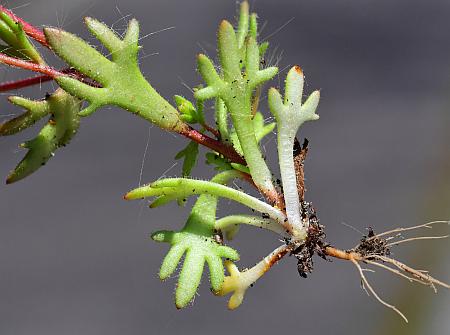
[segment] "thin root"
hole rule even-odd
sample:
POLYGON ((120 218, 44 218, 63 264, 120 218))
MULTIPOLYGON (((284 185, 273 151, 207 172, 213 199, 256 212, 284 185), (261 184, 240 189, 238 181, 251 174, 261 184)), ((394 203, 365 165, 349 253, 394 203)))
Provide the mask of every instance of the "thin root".
POLYGON ((437 290, 435 286, 432 282, 425 282, 419 279, 412 277, 406 275, 400 271, 396 269, 394 269, 384 264, 369 260, 364 260, 364 262, 371 265, 380 267, 397 275, 404 278, 410 282, 416 282, 421 284, 427 286, 431 287, 434 291, 437 294, 437 290))
POLYGON ((389 247, 397 245, 408 242, 419 240, 424 240, 441 239, 448 238, 450 235, 443 235, 441 236, 423 236, 405 239, 389 243, 385 246, 389 247))
POLYGON ((383 269, 409 281, 419 283, 432 289, 437 293, 437 285, 449 289, 450 285, 432 277, 428 271, 413 268, 401 262, 389 257, 391 251, 391 247, 404 243, 420 240, 444 239, 449 237, 450 235, 436 236, 421 236, 398 240, 402 232, 416 229, 425 228, 431 229, 433 224, 441 223, 450 224, 450 221, 434 221, 412 227, 404 228, 398 228, 378 234, 376 234, 369 227, 369 234, 361 239, 360 243, 350 250, 341 250, 328 245, 323 249, 323 253, 328 256, 352 262, 359 272, 361 280, 361 287, 366 293, 371 294, 383 305, 393 310, 403 318, 407 322, 409 321, 399 309, 380 298, 368 281, 364 273, 370 270, 361 267, 360 263, 364 263, 376 267, 383 269))
POLYGON ((401 232, 413 230, 422 228, 426 228, 431 229, 433 224, 450 224, 450 221, 445 221, 441 220, 439 221, 433 221, 423 224, 411 227, 401 227, 388 231, 375 235, 374 238, 401 232))
POLYGON ((379 297, 375 290, 373 288, 368 281, 364 274, 364 271, 356 260, 352 258, 350 260, 355 266, 359 272, 363 286, 367 293, 367 291, 371 293, 380 303, 389 308, 393 310, 398 314, 404 319, 407 324, 408 320, 405 316, 399 309, 394 306, 389 304, 379 297))
POLYGON ((399 269, 411 275, 421 281, 429 284, 427 285, 434 284, 449 289, 450 289, 450 285, 438 280, 431 276, 426 272, 420 271, 410 267, 409 266, 394 259, 385 256, 377 255, 369 255, 365 258, 369 259, 377 259, 386 263, 392 264, 399 269))

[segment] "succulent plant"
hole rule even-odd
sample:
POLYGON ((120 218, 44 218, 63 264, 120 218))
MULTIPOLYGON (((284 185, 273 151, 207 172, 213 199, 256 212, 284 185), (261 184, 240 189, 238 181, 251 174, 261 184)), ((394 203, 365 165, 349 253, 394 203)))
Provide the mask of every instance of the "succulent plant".
POLYGON ((170 248, 161 265, 159 276, 163 281, 181 267, 175 294, 176 307, 184 308, 194 299, 207 263, 211 290, 217 296, 232 294, 228 306, 233 310, 242 304, 247 289, 285 255, 295 255, 300 276, 305 277, 313 270, 313 256, 346 260, 355 265, 365 286, 379 301, 405 318, 400 311, 380 298, 369 283, 360 264, 369 264, 431 287, 449 285, 390 257, 390 249, 397 244, 422 239, 434 239, 446 236, 429 236, 413 238, 396 242, 397 233, 449 222, 441 221, 410 228, 400 228, 378 234, 371 230, 353 249, 343 250, 334 247, 325 240, 325 227, 321 224, 311 203, 305 200, 304 164, 308 150, 307 139, 300 145, 298 132, 306 121, 318 120, 319 91, 314 91, 304 100, 304 74, 296 64, 287 73, 283 95, 275 86, 268 90, 267 103, 276 122, 266 122, 261 106, 264 87, 279 71, 276 66, 265 66, 264 56, 269 46, 268 42, 259 42, 257 15, 250 12, 248 2, 242 1, 236 29, 226 19, 220 23, 217 34, 218 64, 202 53, 197 56, 197 67, 205 83, 196 88, 191 99, 175 94, 173 105, 159 94, 141 72, 138 61, 139 45, 139 25, 136 19, 131 20, 122 38, 104 23, 92 18, 85 18, 86 26, 108 51, 105 55, 79 37, 61 29, 47 27, 42 31, 0 6, 0 63, 40 73, 40 77, 0 85, 0 91, 15 89, 52 79, 60 86, 55 92, 38 101, 15 96, 8 99, 15 105, 26 109, 25 113, 0 125, 0 136, 14 135, 48 116, 48 121, 35 138, 22 144, 29 151, 7 179, 7 183, 17 182, 33 173, 48 161, 60 147, 67 145, 76 133, 82 120, 104 106, 111 105, 117 106, 167 131, 186 137, 189 142, 174 158, 183 160, 182 177, 160 179, 132 190, 123 197, 128 200, 152 198, 151 209, 175 201, 183 205, 190 196, 198 196, 183 227, 178 231, 159 230, 151 235, 153 241, 169 243, 170 248), (225 244, 237 235, 241 224, 272 231, 282 244, 250 269, 238 270, 239 252, 225 244), (277 129, 278 164, 282 181, 278 182, 262 154, 260 141, 277 129), (199 146, 207 147, 206 162, 214 167, 216 175, 208 181, 192 177, 200 153, 199 146), (220 218, 216 217, 217 206, 222 198, 240 203, 254 213, 233 214, 220 218), (48 65, 32 40, 47 48, 68 65, 63 70, 48 65), (207 106, 211 103, 217 127, 208 126, 206 114, 211 110, 207 106), (233 186, 236 180, 249 183, 249 189, 239 189, 233 186), (261 196, 252 195, 250 188, 261 196))

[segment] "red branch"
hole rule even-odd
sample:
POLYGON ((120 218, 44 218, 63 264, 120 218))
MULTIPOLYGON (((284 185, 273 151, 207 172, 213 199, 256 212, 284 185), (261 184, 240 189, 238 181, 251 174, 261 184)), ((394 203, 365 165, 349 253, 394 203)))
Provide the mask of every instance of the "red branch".
MULTIPOLYGON (((187 126, 178 133, 192 140, 217 152, 221 154, 232 162, 240 164, 246 166, 247 164, 244 158, 240 156, 232 146, 223 143, 217 140, 211 138, 201 133, 189 126, 187 126)), ((284 212, 285 211, 284 200, 282 195, 275 191, 271 193, 262 193, 266 198, 269 202, 284 212)), ((243 174, 244 178, 256 187, 250 175, 243 174)))
POLYGON ((192 140, 213 150, 221 154, 232 162, 244 165, 246 165, 245 160, 235 151, 233 147, 226 145, 221 142, 199 132, 193 128, 187 125, 180 133, 182 135, 192 140))
POLYGON ((12 57, 10 57, 0 53, 0 62, 11 66, 20 68, 40 73, 47 75, 53 78, 66 75, 66 74, 51 67, 30 62, 12 57))
POLYGON ((23 88, 43 83, 54 79, 50 76, 46 75, 39 75, 41 76, 37 76, 19 80, 0 83, 0 92, 4 92, 23 88))
POLYGON ((11 17, 14 21, 19 22, 22 24, 23 29, 26 34, 44 46, 49 48, 49 45, 43 32, 43 31, 35 27, 21 18, 17 16, 12 12, 4 7, 0 5, 0 11, 5 13, 11 17))
MULTIPOLYGON (((4 92, 23 88, 43 83, 55 79, 51 76, 47 75, 41 75, 23 79, 0 83, 0 92, 4 92)), ((67 68, 59 71, 67 75, 71 75, 79 80, 88 84, 96 87, 100 87, 100 85, 90 81, 83 75, 76 70, 72 68, 67 68)))

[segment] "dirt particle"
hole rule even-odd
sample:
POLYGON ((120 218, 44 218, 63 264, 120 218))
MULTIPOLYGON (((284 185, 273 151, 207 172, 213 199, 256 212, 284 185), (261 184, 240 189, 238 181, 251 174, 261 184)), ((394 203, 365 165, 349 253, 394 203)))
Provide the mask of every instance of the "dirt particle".
POLYGON ((385 256, 390 256, 390 249, 387 245, 387 241, 384 239, 376 235, 370 226, 368 229, 368 234, 362 237, 359 244, 355 248, 349 251, 358 253, 362 256, 374 255, 385 256))

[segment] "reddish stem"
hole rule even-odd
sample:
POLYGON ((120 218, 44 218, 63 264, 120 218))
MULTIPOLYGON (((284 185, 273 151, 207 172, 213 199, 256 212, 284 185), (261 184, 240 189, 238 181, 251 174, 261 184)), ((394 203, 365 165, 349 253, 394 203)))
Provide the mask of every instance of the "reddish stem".
POLYGON ((53 80, 53 78, 47 75, 39 75, 41 76, 37 76, 20 80, 15 81, 11 81, 3 83, 0 84, 0 92, 4 92, 18 89, 43 83, 49 81, 53 80))
POLYGON ((205 129, 211 133, 217 138, 221 137, 220 136, 220 134, 217 129, 214 128, 205 123, 202 124, 202 125, 205 129))
POLYGON ((35 27, 21 18, 17 16, 11 11, 0 5, 0 11, 5 13, 11 17, 14 21, 19 22, 21 23, 24 31, 27 35, 31 37, 44 46, 49 48, 49 45, 43 32, 43 31, 35 27))
MULTIPOLYGON (((41 75, 33 77, 2 83, 0 83, 0 92, 10 91, 43 83, 55 79, 51 76, 47 75, 41 75)), ((88 84, 96 87, 100 87, 100 85, 87 79, 87 78, 76 70, 72 68, 67 68, 59 71, 62 73, 72 75, 79 80, 88 84)))
POLYGON ((180 133, 182 135, 192 140, 213 150, 221 154, 232 162, 244 165, 246 165, 245 160, 235 151, 233 147, 226 145, 219 141, 199 132, 190 126, 186 126, 180 133))
MULTIPOLYGON (((238 154, 232 146, 223 143, 217 140, 211 138, 201 133, 189 126, 187 126, 179 133, 182 135, 190 139, 215 151, 221 154, 232 162, 240 164, 246 166, 247 164, 245 160, 238 154)), ((284 206, 284 200, 282 195, 277 193, 278 192, 268 193, 263 193, 267 200, 271 203, 280 209, 280 210, 285 211, 284 206)), ((244 178, 252 184, 255 185, 250 175, 246 174, 243 174, 244 178)))
POLYGON ((20 68, 32 71, 41 73, 49 76, 53 78, 66 75, 66 74, 51 67, 30 62, 12 57, 10 57, 0 53, 0 62, 11 66, 20 68))

